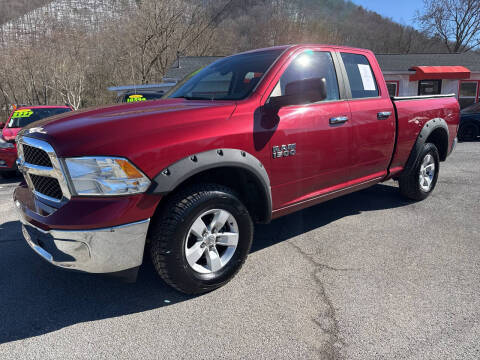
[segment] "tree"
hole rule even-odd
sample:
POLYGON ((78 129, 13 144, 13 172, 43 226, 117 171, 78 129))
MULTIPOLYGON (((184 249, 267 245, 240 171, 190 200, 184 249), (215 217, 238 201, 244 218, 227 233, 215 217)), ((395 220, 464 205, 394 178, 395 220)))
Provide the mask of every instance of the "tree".
POLYGON ((78 110, 83 104, 85 94, 87 74, 89 66, 88 62, 90 58, 86 44, 88 44, 88 37, 80 32, 68 34, 64 41, 60 41, 54 44, 51 49, 55 53, 49 52, 50 78, 50 84, 47 86, 61 97, 63 103, 68 104, 75 110, 78 110))
MULTIPOLYGON (((111 86, 160 82, 178 56, 227 55, 256 48, 295 43, 326 43, 368 48, 378 53, 401 52, 444 52, 448 50, 438 36, 433 39, 412 28, 403 26, 349 1, 337 0, 85 0, 0 0, 0 118, 7 116, 10 104, 56 104, 69 103, 75 108, 108 104, 114 102, 115 94, 106 90, 111 86)), ((473 26, 477 25, 473 8, 459 18, 459 23, 473 26)), ((468 0, 451 0, 452 4, 464 4, 468 0)), ((442 4, 450 4, 448 0, 438 0, 442 4)))
POLYGON ((221 0, 219 10, 215 11, 205 4, 199 4, 184 0, 143 0, 139 4, 136 13, 125 20, 120 33, 122 38, 122 52, 121 57, 127 58, 128 63, 125 68, 132 69, 134 80, 144 83, 152 81, 160 81, 179 52, 183 54, 187 53, 204 54, 209 50, 214 40, 212 32, 217 26, 216 20, 232 1, 221 0))
POLYGON ((427 35, 441 39, 450 53, 466 52, 476 48, 480 45, 480 0, 424 0, 424 7, 423 12, 417 14, 417 20, 421 27, 427 35))

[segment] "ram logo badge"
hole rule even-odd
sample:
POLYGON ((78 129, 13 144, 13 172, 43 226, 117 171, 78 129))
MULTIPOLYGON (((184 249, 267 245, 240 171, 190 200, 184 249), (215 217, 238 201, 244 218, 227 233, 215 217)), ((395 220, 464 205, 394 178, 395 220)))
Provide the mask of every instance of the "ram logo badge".
POLYGON ((273 146, 272 151, 273 159, 278 158, 292 156, 296 155, 296 145, 295 143, 293 144, 284 145, 278 146, 273 146))
POLYGON ((34 128, 27 129, 23 132, 26 134, 31 134, 36 133, 47 134, 47 131, 42 127, 32 127, 34 128))

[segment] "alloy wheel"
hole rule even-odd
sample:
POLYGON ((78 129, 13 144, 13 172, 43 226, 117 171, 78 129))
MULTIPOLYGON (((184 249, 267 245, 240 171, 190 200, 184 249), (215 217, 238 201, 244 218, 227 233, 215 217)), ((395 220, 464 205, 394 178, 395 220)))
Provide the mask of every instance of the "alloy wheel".
POLYGON ((213 209, 203 213, 195 219, 188 232, 185 243, 185 255, 188 263, 192 269, 200 273, 205 274, 213 273, 222 269, 232 258, 237 248, 239 237, 239 231, 237 221, 231 213, 223 209, 213 209))
POLYGON ((435 174, 435 161, 433 156, 429 153, 424 157, 420 166, 419 179, 420 188, 425 192, 429 192, 430 191, 435 174))

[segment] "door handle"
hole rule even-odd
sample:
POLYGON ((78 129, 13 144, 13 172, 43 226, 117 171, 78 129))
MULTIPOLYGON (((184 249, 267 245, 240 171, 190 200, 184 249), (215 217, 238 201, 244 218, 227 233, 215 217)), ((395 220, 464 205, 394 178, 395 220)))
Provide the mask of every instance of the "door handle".
POLYGON ((334 117, 329 119, 329 122, 331 125, 344 123, 348 121, 348 117, 346 116, 340 116, 338 117, 334 117))
POLYGON ((387 119, 391 116, 391 112, 387 111, 383 111, 385 112, 378 112, 377 115, 377 119, 379 120, 383 120, 387 119))

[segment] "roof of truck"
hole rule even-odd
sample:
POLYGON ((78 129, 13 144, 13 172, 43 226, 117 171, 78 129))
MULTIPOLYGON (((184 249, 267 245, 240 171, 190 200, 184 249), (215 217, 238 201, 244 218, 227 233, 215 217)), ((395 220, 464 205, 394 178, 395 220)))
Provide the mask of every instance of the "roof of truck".
MULTIPOLYGON (((200 69, 224 57, 225 56, 181 56, 174 61, 164 77, 167 78, 171 78, 179 81, 196 70, 200 69)), ((273 50, 285 50, 289 48, 300 47, 321 47, 323 46, 337 49, 369 51, 368 50, 343 46, 330 45, 326 44, 298 44, 296 45, 284 45, 258 49, 254 49, 239 53, 228 55, 228 56, 273 50)))

